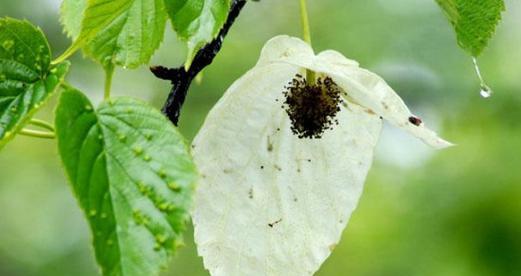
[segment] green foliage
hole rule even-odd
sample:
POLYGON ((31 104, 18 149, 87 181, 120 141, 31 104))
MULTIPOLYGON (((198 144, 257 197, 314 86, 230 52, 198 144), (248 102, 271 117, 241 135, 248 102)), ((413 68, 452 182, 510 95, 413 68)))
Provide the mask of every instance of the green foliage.
MULTIPOLYGON (((413 274, 431 272, 430 276, 455 272, 460 275, 519 275, 520 243, 519 239, 521 226, 516 219, 519 209, 510 205, 521 192, 515 184, 519 183, 516 140, 519 135, 514 119, 518 102, 510 99, 503 102, 494 101, 487 106, 498 105, 497 114, 481 113, 462 128, 458 119, 453 128, 462 144, 452 154, 436 159, 424 170, 404 176, 393 169, 388 175, 373 174, 379 183, 414 181, 421 184, 408 189, 368 186, 369 194, 379 191, 365 206, 376 207, 374 214, 357 216, 370 224, 365 227, 351 227, 352 238, 337 247, 336 253, 344 247, 353 251, 351 262, 345 263, 345 255, 339 255, 337 263, 348 267, 330 273, 336 275, 357 266, 368 268, 370 274, 413 274), (375 265, 375 251, 383 262, 375 265), (411 257, 418 259, 415 266, 409 266, 411 257), (382 210, 389 215, 382 220, 382 210)), ((96 110, 82 93, 69 87, 61 97, 56 119, 59 149, 74 192, 90 224, 96 256, 105 276, 156 275, 180 245, 197 174, 181 135, 159 112, 141 102, 127 98, 106 101, 96 110)), ((75 40, 70 49, 51 65, 51 50, 42 32, 27 22, 0 18, 0 149, 11 139, 62 84, 70 64, 61 62, 79 49, 109 69, 116 65, 134 68, 148 61, 163 39, 164 27, 169 16, 179 37, 189 44, 188 67, 197 50, 216 36, 226 19, 231 0, 63 0, 61 19, 66 33, 75 40)), ((20 213, 12 218, 16 223, 1 225, 5 233, 0 253, 0 275, 61 274, 68 265, 74 273, 86 268, 73 262, 75 257, 86 264, 89 260, 68 235, 79 231, 72 231, 49 244, 45 233, 59 228, 37 228, 36 212, 26 213, 27 208, 34 207, 45 211, 42 225, 52 225, 56 211, 41 207, 41 200, 17 193, 14 199, 5 186, 19 192, 25 189, 60 206, 49 191, 56 188, 55 180, 44 176, 57 173, 52 170, 29 170, 26 159, 41 156, 36 165, 50 164, 55 152, 32 142, 1 156, 0 169, 4 210, 13 210, 19 204, 20 213), (27 169, 37 186, 25 184, 27 169), (34 243, 42 247, 35 251, 34 243)), ((460 46, 476 57, 482 52, 494 32, 504 6, 502 0, 437 0, 455 28, 460 46)), ((202 120, 207 106, 217 98, 222 87, 215 82, 228 78, 226 74, 211 79, 202 89, 211 93, 199 93, 188 110, 188 121, 183 124, 187 133, 195 132, 202 120)), ((347 45, 368 30, 341 24, 345 11, 330 8, 343 3, 339 1, 326 1, 323 16, 333 21, 335 30, 330 30, 331 24, 317 24, 323 33, 343 32, 350 27, 350 33, 335 40, 336 45, 347 45)), ((372 59, 389 38, 388 26, 397 23, 387 21, 387 28, 371 37, 383 43, 358 42, 364 46, 351 45, 358 57, 372 59)), ((191 260, 180 259, 171 272, 181 275, 195 275, 193 267, 183 270, 183 266, 196 265, 205 274, 193 249, 191 260)), ((381 16, 369 17, 357 10, 375 10, 369 3, 351 4, 352 19, 384 20, 381 16)), ((246 67, 248 58, 237 60, 237 51, 223 59, 232 70, 246 67)), ((456 110, 455 119, 483 107, 481 102, 464 111, 456 110)), ((1 10, 17 5, 18 1, 3 1, 1 10)), ((280 12, 280 20, 292 17, 280 12)), ((409 23, 419 19, 413 13, 409 23)), ((352 274, 364 274, 361 270, 352 274)))
POLYGON ((164 0, 170 18, 174 28, 181 39, 187 41, 188 45, 188 53, 186 67, 189 67, 197 51, 207 43, 216 37, 220 29, 226 21, 230 7, 230 0, 164 0))
POLYGON ((106 68, 113 64, 130 68, 135 68, 142 64, 147 63, 162 41, 167 18, 163 0, 88 0, 67 0, 63 2, 61 17, 66 32, 73 37, 78 36, 73 44, 57 61, 63 60, 82 47, 85 53, 90 57, 101 63, 106 68), (78 29, 79 23, 80 19, 82 28, 78 29))
POLYGON ((125 98, 104 102, 95 111, 88 99, 79 91, 68 89, 61 96, 56 113, 56 126, 59 150, 75 194, 89 221, 93 236, 93 241, 97 260, 103 270, 103 274, 112 276, 157 275, 160 268, 165 267, 169 258, 181 242, 181 234, 187 220, 195 181, 197 177, 196 171, 183 138, 176 129, 160 112, 137 100, 125 98))
POLYGON ((505 5, 503 0, 436 0, 439 5, 444 11, 450 22, 453 26, 456 32, 459 46, 473 56, 478 57, 487 45, 494 33, 497 25, 501 19, 501 12, 505 10, 505 5))
POLYGON ((63 26, 63 28, 67 35, 73 39, 76 39, 79 35, 81 31, 81 27, 82 19, 84 15, 84 12, 87 6, 87 0, 64 0, 61 5, 60 20, 63 26))
POLYGON ((0 20, 0 149, 12 138, 57 89, 68 70, 69 64, 63 63, 51 68, 50 63, 51 52, 46 39, 41 30, 35 27, 28 22, 6 18, 0 20))

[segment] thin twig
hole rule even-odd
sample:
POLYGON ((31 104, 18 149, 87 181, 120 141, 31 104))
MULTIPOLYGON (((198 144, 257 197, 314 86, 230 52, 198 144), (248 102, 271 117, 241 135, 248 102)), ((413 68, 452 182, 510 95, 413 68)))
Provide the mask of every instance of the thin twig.
POLYGON ((172 87, 162 111, 176 126, 178 123, 181 109, 184 103, 191 84, 195 77, 206 67, 211 64, 218 53, 221 49, 225 37, 246 3, 246 0, 234 0, 231 5, 230 11, 227 20, 215 39, 206 45, 197 52, 188 71, 182 66, 175 68, 168 68, 161 66, 154 66, 150 68, 153 74, 158 78, 171 81, 172 87))

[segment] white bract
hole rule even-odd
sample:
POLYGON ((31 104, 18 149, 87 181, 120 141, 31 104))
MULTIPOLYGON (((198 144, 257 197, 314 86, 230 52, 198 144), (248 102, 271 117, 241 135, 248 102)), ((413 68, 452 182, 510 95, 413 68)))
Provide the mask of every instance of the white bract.
POLYGON ((193 214, 196 242, 206 268, 214 275, 232 276, 237 275, 310 275, 317 271, 336 245, 361 195, 365 179, 372 162, 374 149, 378 141, 382 125, 381 118, 419 138, 435 148, 443 148, 451 145, 426 128, 421 121, 411 122, 414 117, 398 95, 379 76, 359 67, 357 63, 330 49, 315 56, 311 47, 299 39, 279 35, 267 43, 256 66, 233 84, 209 114, 193 145, 193 154, 202 177, 197 189, 193 214), (343 90, 344 104, 336 116, 339 124, 325 131, 321 139, 300 139, 291 131, 291 121, 282 106, 284 87, 298 74, 304 74, 307 68, 322 76, 329 76, 343 90))

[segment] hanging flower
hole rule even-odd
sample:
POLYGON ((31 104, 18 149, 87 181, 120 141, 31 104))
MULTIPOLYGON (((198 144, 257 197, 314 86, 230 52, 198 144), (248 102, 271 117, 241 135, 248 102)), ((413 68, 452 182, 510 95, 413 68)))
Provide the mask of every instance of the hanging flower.
POLYGON ((440 149, 451 145, 426 128, 422 120, 412 114, 397 94, 377 75, 359 67, 357 62, 348 59, 336 51, 329 50, 316 55, 309 45, 299 39, 286 36, 277 36, 267 43, 256 66, 232 85, 210 113, 193 144, 194 159, 202 175, 196 194, 193 218, 197 246, 206 268, 214 275, 310 275, 317 271, 338 242, 361 195, 365 179, 372 162, 374 150, 380 135, 383 119, 413 135, 435 148, 440 149))

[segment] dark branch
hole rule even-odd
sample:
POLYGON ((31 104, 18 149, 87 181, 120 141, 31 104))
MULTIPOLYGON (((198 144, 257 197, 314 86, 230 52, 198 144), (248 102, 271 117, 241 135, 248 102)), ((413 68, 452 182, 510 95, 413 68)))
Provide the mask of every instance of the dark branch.
POLYGON ((193 80, 206 66, 210 65, 222 47, 223 42, 225 37, 246 3, 246 0, 233 0, 227 20, 215 39, 206 45, 197 52, 188 71, 187 72, 183 66, 176 68, 168 68, 160 66, 155 66, 150 68, 153 74, 158 78, 171 81, 172 85, 173 85, 162 111, 176 126, 178 123, 181 109, 185 101, 187 93, 193 80))

